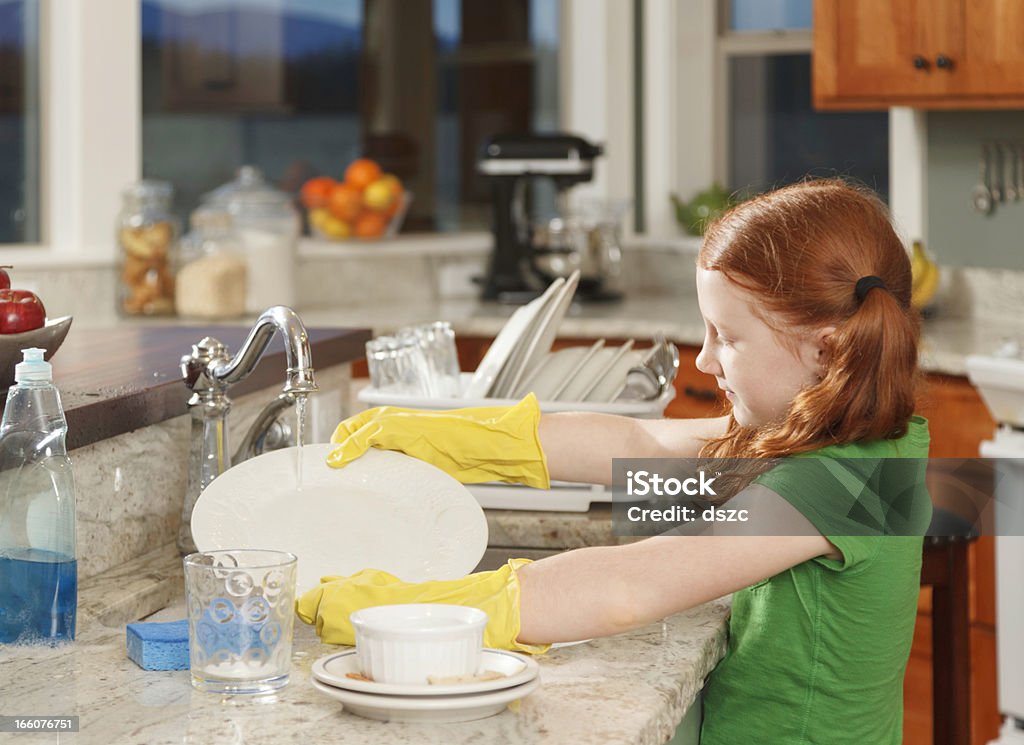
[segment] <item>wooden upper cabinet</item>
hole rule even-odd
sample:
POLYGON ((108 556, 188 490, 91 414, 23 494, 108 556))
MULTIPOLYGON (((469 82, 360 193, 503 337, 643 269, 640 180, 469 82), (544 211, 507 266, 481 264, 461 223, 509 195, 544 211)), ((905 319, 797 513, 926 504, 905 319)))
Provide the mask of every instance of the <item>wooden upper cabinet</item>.
POLYGON ((931 109, 1015 108, 1024 106, 1024 4, 1016 0, 814 0, 813 98, 816 109, 883 109, 895 104, 931 109))
POLYGON ((966 0, 966 10, 964 28, 965 56, 972 63, 964 70, 967 89, 976 94, 994 96, 1012 96, 1018 105, 1024 104, 1024 4, 1018 0, 966 0))

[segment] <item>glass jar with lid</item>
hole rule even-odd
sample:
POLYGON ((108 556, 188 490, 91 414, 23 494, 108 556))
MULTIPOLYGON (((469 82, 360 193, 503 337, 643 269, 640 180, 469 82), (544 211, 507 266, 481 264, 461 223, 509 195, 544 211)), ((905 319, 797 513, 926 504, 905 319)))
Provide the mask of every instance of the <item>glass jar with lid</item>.
POLYGON ((207 206, 195 210, 190 217, 191 230, 180 240, 176 270, 175 306, 181 317, 215 320, 234 318, 246 313, 247 275, 247 264, 241 244, 233 230, 231 216, 226 212, 207 206))
POLYGON ((246 310, 251 313, 258 313, 273 305, 293 305, 295 298, 294 282, 296 245, 301 227, 301 219, 289 196, 268 184, 260 170, 253 166, 242 166, 235 180, 216 189, 204 198, 204 205, 230 214, 235 235, 239 238, 248 268, 248 284, 246 310))
POLYGON ((174 311, 174 254, 181 224, 171 211, 173 188, 167 181, 142 180, 122 191, 122 209, 117 222, 117 239, 120 249, 120 265, 117 305, 119 313, 130 316, 172 315, 174 311))

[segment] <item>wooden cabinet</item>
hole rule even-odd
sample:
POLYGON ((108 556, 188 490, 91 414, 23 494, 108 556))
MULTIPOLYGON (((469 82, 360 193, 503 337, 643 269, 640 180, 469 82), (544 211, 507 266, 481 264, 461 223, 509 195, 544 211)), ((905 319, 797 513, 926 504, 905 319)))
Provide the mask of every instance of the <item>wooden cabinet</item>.
MULTIPOLYGON (((966 545, 961 566, 951 572, 953 580, 961 583, 954 593, 962 607, 954 609, 961 613, 960 633, 967 637, 955 640, 967 658, 967 685, 954 689, 957 700, 969 703, 968 729, 970 745, 983 745, 997 736, 1000 720, 997 701, 995 633, 994 543, 992 537, 983 537, 966 545)), ((969 458, 978 456, 980 442, 992 436, 996 426, 976 389, 965 378, 931 374, 926 380, 917 411, 928 418, 932 441, 931 458, 969 458)), ((908 745, 929 745, 937 741, 933 729, 933 631, 937 626, 933 617, 933 592, 931 587, 922 587, 918 608, 918 620, 904 684, 904 742, 908 745)), ((933 493, 933 499, 941 503, 942 495, 933 493)))
POLYGON ((1024 108, 1024 4, 1012 0, 814 0, 813 98, 816 109, 882 109, 895 104, 932 109, 1024 108))

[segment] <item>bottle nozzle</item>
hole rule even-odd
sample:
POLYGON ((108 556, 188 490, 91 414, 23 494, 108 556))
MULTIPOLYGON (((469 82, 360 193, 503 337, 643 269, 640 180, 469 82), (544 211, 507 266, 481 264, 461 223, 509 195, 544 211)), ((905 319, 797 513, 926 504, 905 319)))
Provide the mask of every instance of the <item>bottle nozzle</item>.
POLYGON ((39 348, 22 349, 23 361, 15 365, 15 383, 34 382, 52 382, 52 366, 44 360, 46 350, 39 348))

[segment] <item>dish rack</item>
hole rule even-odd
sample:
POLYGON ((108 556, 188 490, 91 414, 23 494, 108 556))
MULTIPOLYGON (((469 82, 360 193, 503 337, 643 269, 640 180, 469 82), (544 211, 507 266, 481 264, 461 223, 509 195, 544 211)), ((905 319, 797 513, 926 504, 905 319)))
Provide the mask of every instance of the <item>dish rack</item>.
MULTIPOLYGON (((519 485, 499 483, 474 484, 466 486, 483 508, 542 511, 587 512, 594 503, 612 503, 612 490, 602 485, 565 482, 553 482, 549 491, 519 485)), ((358 400, 370 406, 394 406, 434 410, 443 410, 467 407, 511 405, 517 403, 517 399, 471 398, 458 397, 436 398, 398 394, 366 386, 357 395, 358 400)), ((660 397, 649 401, 632 400, 607 403, 555 401, 539 401, 542 412, 585 411, 643 418, 660 418, 677 393, 671 385, 660 397)), ((472 373, 461 373, 460 383, 465 387, 472 377, 472 373)))
MULTIPOLYGON (((394 406, 433 410, 442 410, 471 407, 513 405, 520 400, 515 398, 455 397, 429 397, 397 393, 368 386, 362 389, 357 395, 358 400, 370 406, 394 406)), ((661 418, 668 404, 677 396, 674 387, 669 386, 659 397, 648 401, 640 400, 623 400, 605 402, 539 401, 541 411, 547 413, 569 411, 613 414, 638 418, 661 418)), ((460 381, 463 391, 473 377, 473 373, 460 373, 460 381)))

